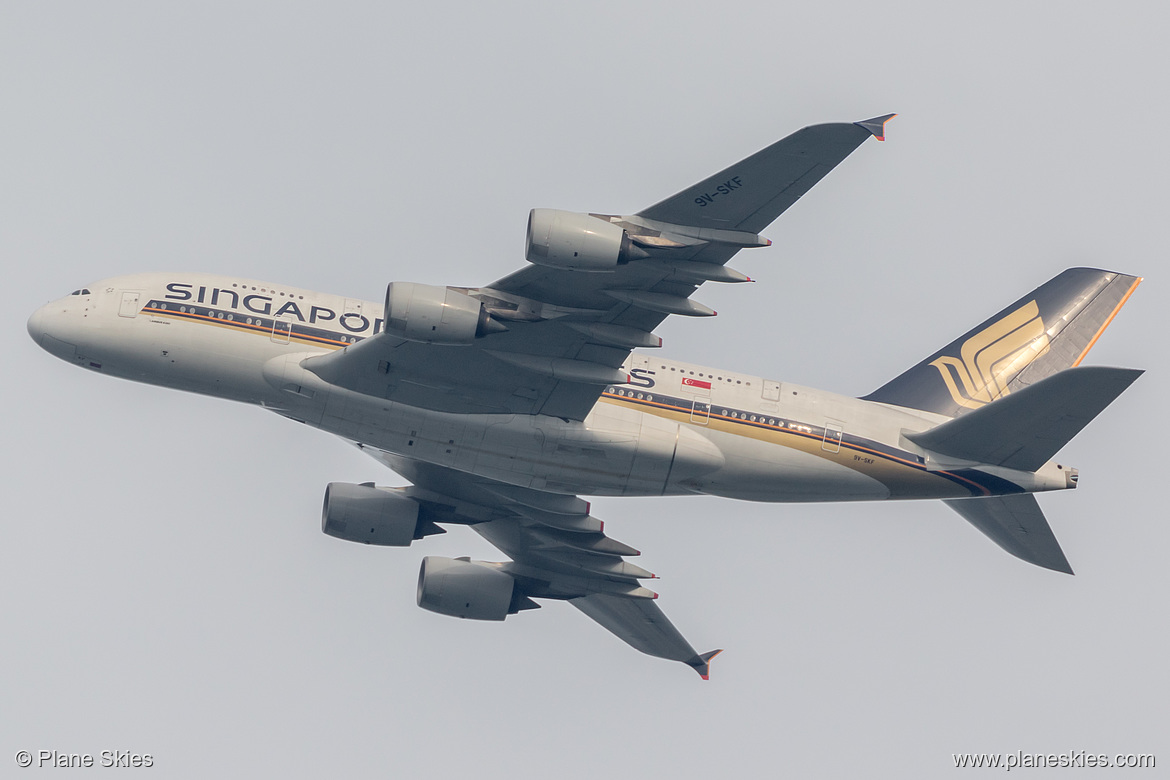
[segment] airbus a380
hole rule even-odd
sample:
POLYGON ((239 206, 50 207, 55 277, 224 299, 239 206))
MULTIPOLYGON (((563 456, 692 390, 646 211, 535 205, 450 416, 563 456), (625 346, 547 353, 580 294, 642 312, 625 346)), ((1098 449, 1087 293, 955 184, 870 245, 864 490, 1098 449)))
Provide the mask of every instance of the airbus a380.
POLYGON ((192 273, 152 273, 104 279, 38 309, 27 322, 30 335, 46 352, 98 373, 255 404, 348 440, 411 482, 406 488, 332 482, 325 491, 321 528, 330 536, 371 545, 406 546, 449 525, 467 525, 511 559, 505 562, 425 557, 416 589, 418 606, 449 616, 494 621, 539 606, 533 599, 566 600, 637 650, 692 666, 706 680, 714 652, 698 653, 657 607, 656 594, 640 583, 655 576, 627 559, 640 553, 608 536, 582 496, 714 495, 769 503, 939 498, 1007 552, 1044 568, 1073 573, 1033 494, 1077 487, 1077 470, 1053 459, 1057 451, 1133 382, 1140 370, 1077 366, 1141 279, 1088 267, 1066 270, 862 399, 653 356, 662 340, 652 332, 669 314, 705 318, 716 313, 690 297, 701 284, 751 281, 726 265, 738 251, 771 244, 758 234, 872 135, 881 140, 889 115, 860 122, 812 125, 635 215, 582 214, 535 208, 528 219, 525 268, 482 288, 444 287, 394 281, 379 304, 242 278, 192 273))

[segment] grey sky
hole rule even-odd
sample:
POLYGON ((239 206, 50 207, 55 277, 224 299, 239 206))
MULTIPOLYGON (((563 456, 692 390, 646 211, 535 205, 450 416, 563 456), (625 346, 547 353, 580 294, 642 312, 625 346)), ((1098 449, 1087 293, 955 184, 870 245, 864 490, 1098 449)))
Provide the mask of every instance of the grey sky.
POLYGON ((159 777, 255 776, 700 777, 938 777, 952 770, 952 752, 1151 752, 1170 766, 1166 524, 1159 439, 1168 432, 1165 331, 1170 114, 1162 3, 746 3, 463 4, 293 3, 5 3, 0 9, 0 252, 9 275, 2 308, 8 424, 2 453, 7 514, 0 551, 1 689, 0 774, 18 749, 151 752, 159 777), (319 533, 319 505, 327 481, 401 481, 337 440, 252 408, 89 375, 41 352, 23 325, 36 306, 105 276, 160 269, 222 272, 377 300, 390 280, 482 285, 519 268, 529 207, 632 213, 807 124, 864 118, 897 110, 884 144, 868 142, 765 233, 776 244, 732 262, 760 283, 706 288, 696 296, 721 316, 665 323, 665 354, 860 396, 1066 267, 1092 264, 1148 277, 1087 361, 1149 371, 1063 452, 1083 475, 1078 491, 1040 498, 1078 576, 1048 573, 1007 556, 941 504, 753 505, 710 498, 596 500, 610 534, 645 551, 640 563, 660 574, 661 606, 698 650, 726 647, 706 685, 685 667, 640 655, 562 603, 491 625, 443 618, 414 607, 417 565, 424 554, 500 557, 474 534, 459 529, 400 551, 348 545, 319 533))

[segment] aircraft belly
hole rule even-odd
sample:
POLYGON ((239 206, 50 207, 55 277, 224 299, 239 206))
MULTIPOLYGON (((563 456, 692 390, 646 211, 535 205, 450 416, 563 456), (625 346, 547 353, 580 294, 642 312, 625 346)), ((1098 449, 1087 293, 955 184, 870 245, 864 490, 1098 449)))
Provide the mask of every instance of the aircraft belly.
MULTIPOLYGON (((299 365, 308 352, 279 354, 262 365, 269 396, 266 405, 281 413, 347 438, 399 455, 528 488, 566 494, 627 496, 702 493, 760 501, 790 502, 903 498, 951 498, 988 494, 968 479, 932 472, 885 447, 846 435, 838 448, 829 447, 820 432, 747 425, 744 420, 712 417, 704 427, 686 423, 685 417, 662 409, 650 414, 628 404, 600 403, 583 423, 542 416, 499 414, 455 414, 412 407, 333 386, 299 365)), ((241 378, 256 367, 237 356, 241 378)), ((223 387, 213 394, 231 397, 223 387)))
MULTIPOLYGON (((590 430, 581 424, 552 418, 509 414, 457 414, 420 409, 327 385, 328 392, 319 396, 319 419, 307 408, 285 412, 342 437, 395 454, 522 487, 561 493, 608 495, 625 495, 640 445, 636 430, 590 430)), ((295 384, 302 378, 308 390, 316 377, 291 360, 282 375, 285 382, 295 384)), ((647 472, 656 483, 656 494, 661 494, 666 474, 660 466, 647 472)))
POLYGON ((790 405, 762 414, 749 408, 735 409, 731 402, 710 405, 710 414, 696 415, 690 403, 664 396, 642 399, 618 389, 605 395, 597 408, 614 407, 675 421, 680 424, 680 453, 684 436, 706 443, 714 452, 726 455, 727 467, 701 468, 689 475, 676 457, 666 494, 708 493, 762 501, 815 501, 932 498, 954 498, 1019 491, 1018 486, 976 474, 929 471, 915 455, 892 443, 902 428, 922 422, 898 412, 820 393, 804 409, 790 405), (863 430, 877 438, 858 434, 863 430))
POLYGON ((890 491, 883 483, 834 459, 793 447, 784 446, 726 433, 714 431, 710 434, 713 441, 725 455, 727 462, 723 468, 713 474, 695 479, 693 483, 704 493, 747 500, 781 502, 801 502, 855 500, 880 500, 890 497, 890 491))
POLYGON ((594 453, 594 457, 607 462, 596 470, 611 477, 606 484, 583 485, 575 492, 598 495, 645 496, 695 492, 688 487, 679 487, 680 481, 714 472, 723 467, 725 460, 721 452, 708 439, 673 420, 610 404, 598 404, 582 426, 567 427, 557 453, 550 459, 564 474, 561 484, 581 483, 581 469, 569 448, 577 446, 594 453))
POLYGON ((783 426, 713 414, 704 426, 689 424, 689 416, 662 409, 647 412, 629 403, 599 403, 583 423, 542 416, 502 414, 457 414, 417 408, 333 386, 300 365, 304 352, 279 355, 264 364, 263 377, 277 394, 276 411, 352 440, 403 456, 526 488, 569 494, 624 496, 705 493, 756 501, 793 502, 903 498, 954 498, 988 493, 966 477, 929 472, 908 454, 846 433, 839 441, 827 440, 823 431, 791 423, 783 426))
POLYGON ((676 424, 623 410, 602 410, 601 414, 591 415, 584 424, 545 417, 517 416, 506 423, 488 424, 475 464, 467 470, 483 476, 550 492, 592 495, 663 495, 671 471, 679 436, 676 424))
POLYGON ((696 491, 688 486, 680 488, 678 482, 717 471, 726 461, 710 440, 690 430, 681 430, 677 423, 627 409, 603 408, 582 423, 541 416, 456 414, 420 409, 330 386, 300 367, 296 355, 269 361, 264 371, 270 382, 312 397, 290 397, 282 412, 347 439, 400 455, 513 485, 559 493, 593 495, 658 495, 696 491))

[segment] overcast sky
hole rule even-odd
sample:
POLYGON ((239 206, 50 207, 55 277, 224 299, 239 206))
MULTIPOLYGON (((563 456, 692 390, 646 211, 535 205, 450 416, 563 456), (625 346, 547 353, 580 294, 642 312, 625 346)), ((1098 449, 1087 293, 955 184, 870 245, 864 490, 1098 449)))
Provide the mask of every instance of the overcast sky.
POLYGON ((15 773, 16 750, 150 752, 156 776, 633 777, 943 777, 957 752, 1155 752, 1160 772, 1170 765, 1167 475, 1157 444, 1167 433, 1168 72, 1163 3, 819 2, 385 4, 7 2, 0 6, 0 256, 8 275, 3 294, 5 524, 0 549, 0 774, 15 773), (721 316, 664 323, 664 355, 861 396, 1068 266, 1093 265, 1148 277, 1086 361, 1149 371, 1060 455, 1082 471, 1080 489, 1039 499, 1078 576, 1048 572, 1010 558, 940 503, 755 505, 711 498, 601 499, 593 506, 611 535, 644 551, 639 563, 662 575, 659 604, 698 650, 726 647, 705 684, 686 666, 643 656, 562 603, 491 625, 436 616, 415 607, 415 579, 423 555, 500 556, 465 528, 397 550, 350 545, 320 534, 320 498, 328 481, 403 482, 338 440, 257 409, 84 373, 44 353, 26 336, 25 319, 38 305, 107 276, 162 269, 227 273, 379 301, 390 280, 482 286, 520 267, 528 208, 633 213, 810 123, 857 120, 897 111, 884 144, 869 141, 766 232, 775 244, 734 259, 759 284, 705 287, 696 297, 721 316))

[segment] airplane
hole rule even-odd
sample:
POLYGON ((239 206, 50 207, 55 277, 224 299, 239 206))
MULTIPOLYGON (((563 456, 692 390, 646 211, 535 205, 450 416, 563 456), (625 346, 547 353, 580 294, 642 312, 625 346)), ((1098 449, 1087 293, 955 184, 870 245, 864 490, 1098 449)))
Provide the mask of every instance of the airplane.
POLYGON ((94 283, 40 308, 27 320, 30 336, 54 356, 97 373, 248 403, 337 435, 407 479, 407 487, 331 483, 325 488, 321 530, 332 538, 402 548, 451 526, 468 526, 509 558, 505 563, 429 556, 422 560, 415 599, 423 609, 460 618, 497 621, 540 606, 534 599, 565 600, 642 653, 687 664, 707 680, 713 652, 698 653, 661 611, 645 581, 656 576, 628 559, 641 553, 609 536, 583 496, 711 495, 764 503, 940 499, 1008 553, 1049 570, 1073 572, 1033 494, 1077 487, 1079 471, 1054 458, 1062 447, 1141 375, 1141 370, 1079 365, 1142 279, 1090 267, 1066 270, 861 399, 653 355, 663 340, 653 332, 670 314, 707 318, 717 313, 690 297, 702 284, 752 281, 726 264, 738 251, 771 245, 761 232, 871 136, 881 141, 891 114, 864 121, 809 126, 633 216, 532 209, 528 219, 524 268, 482 288, 391 282, 379 303, 232 276, 171 272, 119 276, 94 283))

